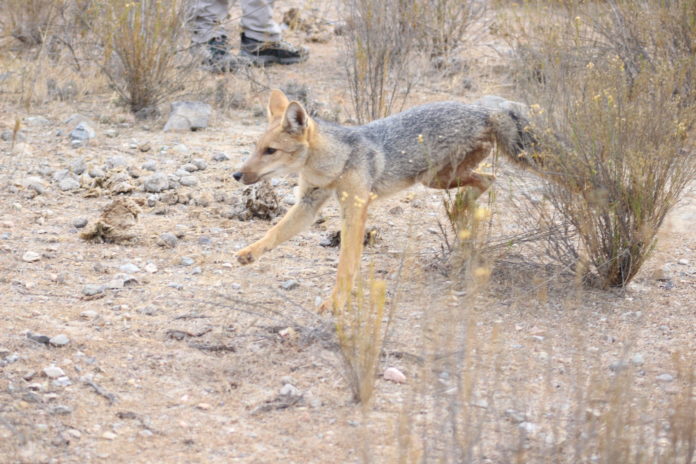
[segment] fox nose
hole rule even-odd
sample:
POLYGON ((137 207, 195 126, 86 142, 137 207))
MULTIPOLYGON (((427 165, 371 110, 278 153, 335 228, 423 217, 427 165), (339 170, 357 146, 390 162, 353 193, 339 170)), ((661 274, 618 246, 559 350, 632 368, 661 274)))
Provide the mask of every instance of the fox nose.
POLYGON ((243 173, 241 172, 237 172, 233 174, 233 177, 236 181, 240 181, 243 175, 243 173))

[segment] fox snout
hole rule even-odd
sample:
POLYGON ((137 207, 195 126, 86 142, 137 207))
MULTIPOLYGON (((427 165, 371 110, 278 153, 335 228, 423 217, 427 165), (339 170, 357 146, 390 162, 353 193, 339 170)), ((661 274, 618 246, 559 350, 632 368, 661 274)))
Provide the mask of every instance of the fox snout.
POLYGON ((257 175, 247 172, 239 171, 233 174, 233 178, 237 181, 241 182, 244 184, 248 185, 256 183, 261 178, 257 175))

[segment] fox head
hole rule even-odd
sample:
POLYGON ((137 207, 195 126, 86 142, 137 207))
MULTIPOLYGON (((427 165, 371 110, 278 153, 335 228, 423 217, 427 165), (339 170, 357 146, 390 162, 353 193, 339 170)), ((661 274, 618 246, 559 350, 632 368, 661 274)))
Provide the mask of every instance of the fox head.
POLYGON ((301 170, 307 161, 310 142, 310 136, 314 129, 314 123, 300 103, 294 101, 290 102, 283 92, 279 90, 272 90, 267 108, 269 124, 267 129, 257 142, 254 152, 237 172, 233 176, 236 180, 248 185, 253 184, 268 176, 297 172, 301 170))

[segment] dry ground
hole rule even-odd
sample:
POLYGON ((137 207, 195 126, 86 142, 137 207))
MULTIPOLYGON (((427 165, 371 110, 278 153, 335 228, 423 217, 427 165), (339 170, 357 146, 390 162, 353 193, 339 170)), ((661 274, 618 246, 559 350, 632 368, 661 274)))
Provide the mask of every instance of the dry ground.
MULTIPOLYGON (((394 365, 407 375, 407 384, 395 384, 377 378, 375 398, 367 413, 351 401, 328 316, 318 316, 313 308, 331 290, 338 251, 318 244, 340 225, 335 203, 323 209, 324 220, 246 268, 235 263, 234 252, 262 235, 270 223, 262 220, 241 221, 224 217, 231 206, 215 200, 215 195, 239 196, 241 187, 230 178, 266 122, 251 110, 217 111, 208 130, 187 134, 162 133, 162 121, 142 123, 127 117, 102 94, 67 103, 47 102, 27 109, 7 99, 0 117, 0 130, 11 128, 16 117, 22 120, 27 143, 13 150, 6 140, 0 146, 0 328, 0 463, 115 463, 190 463, 357 462, 366 455, 376 462, 394 462, 398 454, 398 425, 413 425, 413 437, 431 437, 412 448, 429 454, 446 453, 446 417, 453 403, 447 400, 451 365, 426 362, 448 353, 450 337, 468 333, 471 352, 460 366, 471 385, 464 441, 479 442, 474 462, 505 463, 526 449, 525 463, 543 461, 551 442, 565 459, 572 454, 573 413, 580 403, 587 414, 601 413, 608 400, 599 387, 624 382, 634 390, 628 401, 651 433, 645 447, 666 446, 665 414, 687 379, 679 376, 677 358, 688 368, 693 368, 696 318, 696 194, 692 190, 667 222, 654 255, 626 293, 579 290, 572 282, 524 261, 524 251, 510 250, 497 255, 490 286, 474 296, 459 288, 455 276, 444 277, 435 267, 441 244, 436 222, 443 219, 441 193, 418 187, 372 207, 370 224, 379 230, 380 240, 366 251, 363 263, 388 281, 391 302, 399 288, 395 318, 378 371, 394 365), (100 166, 116 154, 138 169, 146 160, 155 160, 160 172, 171 173, 192 158, 204 158, 208 168, 196 173, 200 184, 188 190, 195 199, 208 194, 211 204, 143 205, 136 241, 124 244, 100 244, 81 241, 74 220, 94 217, 115 195, 87 196, 86 188, 63 193, 51 179, 51 172, 66 168, 81 157, 89 167, 100 166), (75 112, 92 119, 99 135, 84 148, 70 148, 65 120, 75 112), (84 285, 110 283, 128 262, 139 267, 135 282, 92 299, 83 297, 84 285), (68 336, 68 345, 56 347, 28 339, 27 333, 68 336), (47 191, 39 195, 12 181, 42 175, 47 191), (57 384, 42 372, 50 365, 61 367, 69 381, 57 384), (160 247, 158 237, 165 231, 180 235, 175 248, 160 247), (286 382, 303 392, 300 400, 278 396, 286 382), (628 381, 620 378, 619 360, 627 360, 628 381), (22 259, 28 250, 41 255, 34 263, 22 259), (289 279, 300 284, 289 291, 280 286, 289 279), (229 161, 213 161, 216 152, 229 154, 229 161), (27 122, 30 116, 45 116, 46 123, 27 122), (148 153, 136 148, 146 141, 153 147, 148 153), (103 135, 111 128, 119 132, 114 139, 103 135)), ((273 68, 264 77, 272 87, 293 81, 309 85, 315 99, 347 106, 348 98, 337 61, 340 53, 334 42, 308 45, 313 55, 307 63, 283 69, 273 68)), ((496 54, 478 57, 475 88, 467 90, 452 79, 418 89, 410 103, 448 98, 471 100, 485 93, 506 93, 492 67, 496 54)), ((536 188, 535 179, 526 175, 510 183, 507 167, 502 172, 493 209, 497 231, 511 231, 523 219, 505 206, 513 184, 536 188)), ((291 195, 294 179, 279 179, 275 187, 281 199, 291 195)), ((251 106, 264 103, 265 93, 250 95, 251 106)), ((234 77, 208 77, 233 86, 234 77)), ((147 198, 137 188, 132 197, 147 198)))

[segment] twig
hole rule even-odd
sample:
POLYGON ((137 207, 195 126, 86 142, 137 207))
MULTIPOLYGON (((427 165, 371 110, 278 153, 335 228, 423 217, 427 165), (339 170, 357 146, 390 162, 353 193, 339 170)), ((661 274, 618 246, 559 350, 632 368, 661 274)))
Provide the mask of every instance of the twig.
POLYGON ((114 394, 107 391, 102 387, 97 384, 91 380, 84 380, 85 385, 89 386, 93 388, 97 394, 107 399, 111 405, 112 404, 115 403, 117 399, 114 394))

